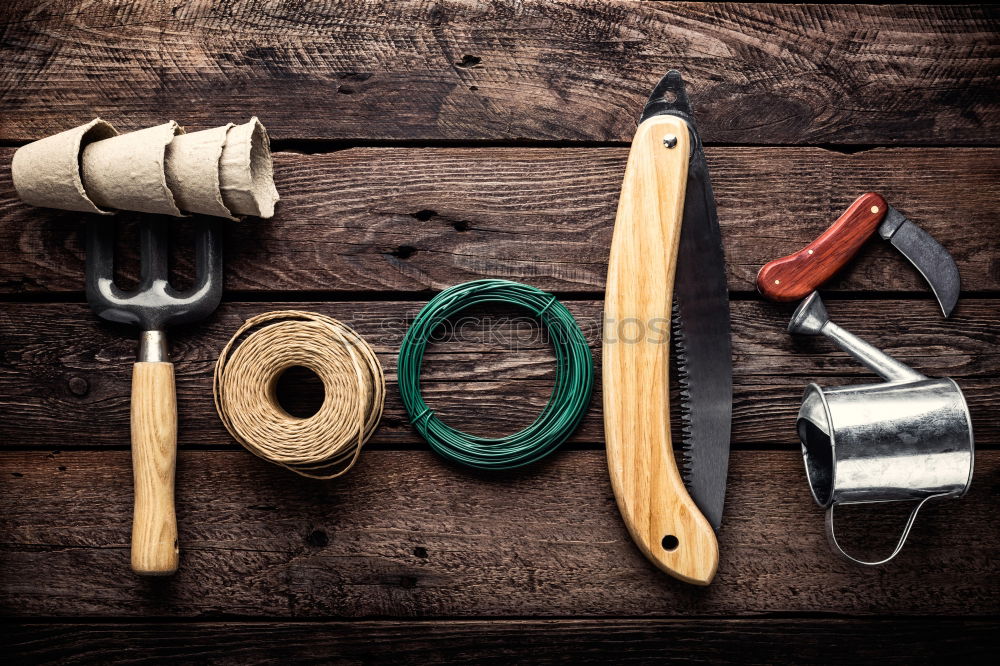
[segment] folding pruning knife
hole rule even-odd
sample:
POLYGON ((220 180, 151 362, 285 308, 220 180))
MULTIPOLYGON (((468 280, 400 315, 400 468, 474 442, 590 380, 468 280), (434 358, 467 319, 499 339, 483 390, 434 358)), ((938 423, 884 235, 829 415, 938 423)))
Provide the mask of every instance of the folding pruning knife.
POLYGON ((773 301, 797 301, 803 299, 842 268, 877 230, 882 239, 888 241, 912 263, 927 281, 939 304, 945 317, 950 315, 958 299, 960 290, 960 275, 953 258, 936 240, 890 205, 877 193, 869 192, 860 197, 817 239, 796 253, 770 262, 760 269, 756 280, 759 293, 773 301))

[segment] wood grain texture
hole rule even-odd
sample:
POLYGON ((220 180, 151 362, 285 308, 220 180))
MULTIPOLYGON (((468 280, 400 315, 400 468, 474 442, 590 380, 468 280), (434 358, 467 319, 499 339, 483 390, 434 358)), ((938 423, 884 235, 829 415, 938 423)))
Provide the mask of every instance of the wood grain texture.
POLYGON ((134 494, 134 511, 132 524, 131 569, 140 575, 159 576, 171 575, 176 571, 179 559, 177 529, 174 504, 174 485, 177 443, 177 407, 173 364, 166 362, 138 362, 133 365, 131 395, 130 423, 134 494))
MULTIPOLYGON (((626 531, 614 502, 603 451, 563 451, 530 468, 509 474, 474 473, 447 464, 430 451, 366 451, 353 470, 338 482, 305 481, 244 451, 181 451, 178 457, 177 504, 183 560, 175 577, 156 580, 126 576, 131 502, 128 452, 0 452, 0 612, 12 616, 167 617, 459 617, 747 616, 762 613, 797 613, 986 616, 1000 614, 1000 545, 991 526, 1000 507, 1000 452, 980 450, 970 492, 961 499, 927 506, 916 523, 910 542, 890 567, 861 569, 831 554, 824 535, 822 511, 810 497, 798 451, 736 451, 732 457, 726 512, 719 538, 721 559, 717 576, 707 589, 686 585, 662 573, 641 555, 626 531)), ((843 513, 844 539, 856 549, 878 552, 891 542, 909 507, 904 504, 843 513)))
POLYGON ((705 140, 740 144, 837 143, 1000 143, 996 60, 999 54, 997 9, 987 6, 871 6, 598 2, 402 2, 389 5, 348 2, 270 3, 264 0, 103 2, 18 0, 6 3, 1 17, 0 140, 31 140, 99 116, 126 130, 155 125, 172 117, 185 125, 213 126, 258 114, 277 139, 458 139, 630 141, 640 109, 655 82, 671 67, 683 71, 705 140))
MULTIPOLYGON (((608 252, 628 149, 456 148, 408 149, 369 148, 313 155, 284 152, 275 155, 275 180, 282 197, 275 218, 227 225, 225 285, 228 290, 281 292, 312 291, 364 292, 439 290, 464 281, 487 277, 508 278, 552 291, 592 293, 604 290, 608 252)), ((877 149, 849 156, 817 148, 709 148, 707 153, 725 246, 730 290, 753 292, 756 273, 764 263, 804 247, 830 225, 859 192, 876 189, 935 238, 956 258, 965 292, 1000 290, 1000 149, 877 149), (941 195, 959 189, 962 197, 941 195)), ((18 202, 9 177, 10 148, 0 150, 0 293, 83 292, 83 215, 30 207, 18 202)), ((873 240, 823 291, 919 291, 933 298, 923 278, 889 244, 873 240)), ((124 243, 121 262, 126 283, 137 279, 137 253, 124 243)), ((173 271, 188 282, 194 273, 192 252, 177 252, 173 271)), ((180 237, 190 243, 191 222, 174 222, 180 237)))
MULTIPOLYGON (((84 304, 7 304, 0 311, 0 410, 18 416, 0 420, 0 448, 30 444, 55 449, 81 444, 128 447, 130 368, 135 359, 135 331, 98 321, 84 304)), ((429 346, 423 373, 424 396, 445 421, 468 432, 485 435, 509 434, 529 424, 547 402, 555 376, 552 349, 516 311, 487 310, 472 313, 482 317, 481 326, 463 328, 463 335, 429 346)), ((950 320, 943 320, 935 301, 868 300, 828 301, 829 312, 840 324, 928 376, 952 376, 960 384, 970 403, 978 448, 1000 445, 1000 421, 994 416, 1000 395, 1000 303, 990 299, 962 299, 950 320)), ((734 366, 734 439, 735 443, 797 446, 794 421, 805 385, 814 380, 825 386, 876 381, 876 377, 825 340, 790 336, 784 331, 794 306, 757 301, 731 302, 734 366)), ((218 353, 235 330, 248 316, 275 309, 306 309, 330 315, 352 326, 372 344, 387 374, 386 414, 370 445, 409 446, 419 442, 409 425, 396 386, 396 355, 407 325, 424 302, 381 302, 225 303, 206 322, 168 332, 176 369, 181 447, 231 443, 211 404, 211 372, 218 353)), ((572 442, 602 442, 601 380, 601 303, 597 301, 566 301, 591 345, 598 375, 592 404, 572 442)), ((315 385, 285 394, 295 404, 317 394, 315 385)))
POLYGON ((667 654, 673 664, 732 664, 821 663, 835 666, 874 662, 896 666, 934 665, 952 661, 973 665, 994 663, 997 619, 765 619, 702 619, 516 620, 289 622, 11 624, 5 627, 9 657, 20 663, 85 663, 254 664, 279 660, 293 663, 319 661, 332 664, 479 664, 505 666, 511 663, 554 664, 646 664, 662 661, 667 654))
MULTIPOLYGON (((991 663, 995 661, 1000 595, 995 517, 1000 509, 1000 326, 1000 149, 1000 118, 1000 12, 992 5, 933 6, 415 0, 393 3, 154 0, 11 0, 0 7, 0 154, 0 370, 0 608, 7 661, 229 663, 282 660, 345 663, 593 663, 679 660, 694 663, 991 663), (622 173, 636 118, 653 83, 671 66, 683 70, 705 140, 729 263, 736 370, 735 440, 719 576, 708 590, 687 587, 655 570, 632 544, 616 510, 602 452, 601 394, 568 448, 536 468, 501 476, 473 474, 444 464, 415 439, 393 387, 378 438, 343 483, 306 482, 235 447, 208 402, 212 362, 225 340, 246 316, 275 308, 310 308, 342 318, 374 342, 393 386, 396 350, 405 325, 431 291, 479 277, 507 277, 566 295, 600 361, 600 300, 622 173), (26 207, 16 199, 9 176, 13 146, 103 116, 125 132, 175 119, 194 131, 257 113, 277 140, 278 214, 273 220, 228 225, 226 287, 229 301, 205 324, 171 331, 180 411, 179 520, 185 550, 177 577, 150 581, 128 573, 130 513, 129 368, 134 360, 134 331, 97 322, 83 303, 82 215, 26 207), (927 374, 955 376, 971 402, 979 455, 971 493, 961 500, 927 508, 899 561, 875 571, 860 570, 831 555, 797 455, 793 419, 805 383, 869 382, 874 377, 822 340, 795 340, 783 332, 792 307, 747 300, 760 265, 801 248, 827 228, 856 193, 876 189, 955 255, 965 290, 953 320, 943 321, 922 278, 888 245, 874 241, 823 289, 835 320, 927 374), (851 155, 795 145, 939 147, 867 149, 851 155)), ((514 432, 541 410, 553 382, 551 351, 537 338, 510 343, 520 327, 501 319, 474 337, 435 346, 427 357, 427 400, 457 427, 485 434, 514 432)), ((844 532, 852 548, 883 552, 905 518, 905 506, 855 517, 844 532)), ((181 284, 192 279, 191 254, 178 254, 171 271, 181 284)), ((137 278, 137 254, 129 247, 119 267, 125 285, 137 278)), ((177 237, 189 244, 192 221, 177 223, 177 237)), ((310 403, 308 385, 286 399, 310 403)))
POLYGON ((781 302, 793 302, 802 300, 813 291, 819 288, 854 257, 860 249, 872 236, 887 212, 887 204, 880 194, 870 192, 859 196, 837 220, 817 238, 804 248, 790 255, 770 261, 761 268, 756 279, 756 285, 759 292, 770 300, 781 302))
POLYGON ((678 117, 666 116, 648 119, 638 127, 630 151, 622 186, 610 252, 604 315, 610 331, 604 332, 602 366, 605 445, 611 482, 622 518, 637 546, 658 568, 683 581, 702 586, 710 584, 718 565, 718 543, 711 525, 688 494, 675 461, 671 436, 669 328, 654 337, 646 327, 671 321, 671 309, 691 147, 687 124, 678 117), (641 325, 639 339, 626 342, 626 334, 635 335, 634 328, 626 328, 628 323, 641 325), (674 137, 674 148, 665 147, 665 135, 674 137))

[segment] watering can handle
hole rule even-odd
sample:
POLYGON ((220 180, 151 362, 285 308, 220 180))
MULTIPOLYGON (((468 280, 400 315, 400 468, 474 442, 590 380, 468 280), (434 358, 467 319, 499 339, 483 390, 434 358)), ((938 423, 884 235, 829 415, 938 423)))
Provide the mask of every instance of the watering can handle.
POLYGON ((857 564, 868 566, 877 566, 889 562, 897 556, 905 544, 919 511, 929 500, 947 496, 949 493, 939 493, 922 499, 911 512, 896 546, 890 555, 882 560, 874 561, 866 561, 860 560, 846 553, 838 543, 834 529, 834 511, 835 505, 831 505, 826 512, 826 529, 829 542, 835 551, 848 560, 857 564))

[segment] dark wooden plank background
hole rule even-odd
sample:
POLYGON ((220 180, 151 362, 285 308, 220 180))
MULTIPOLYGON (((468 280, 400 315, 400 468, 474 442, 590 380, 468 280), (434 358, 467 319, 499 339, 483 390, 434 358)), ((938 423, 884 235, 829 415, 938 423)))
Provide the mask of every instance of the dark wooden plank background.
POLYGON ((996 8, 975 6, 846 6, 755 4, 538 2, 512 3, 411 1, 354 7, 345 2, 319 3, 113 1, 97 3, 11 1, 4 26, 3 115, 0 138, 28 140, 97 113, 115 124, 147 126, 170 116, 185 124, 215 126, 220 120, 266 110, 268 125, 277 139, 512 140, 631 141, 636 113, 645 101, 658 72, 678 67, 690 78, 698 120, 707 141, 743 144, 859 143, 864 144, 978 144, 998 142, 996 8))
MULTIPOLYGON (((482 277, 505 277, 559 293, 598 296, 603 292, 607 256, 628 148, 359 148, 312 155, 277 153, 277 187, 284 195, 281 214, 270 221, 249 221, 228 227, 226 288, 243 292, 280 292, 281 299, 302 291, 349 292, 427 291, 482 277)), ((999 237, 988 231, 1000 229, 1000 148, 941 149, 937 148, 875 149, 850 156, 819 148, 766 148, 722 147, 707 150, 726 244, 730 289, 750 293, 760 265, 809 243, 861 192, 875 187, 943 243, 962 265, 964 291, 1000 291, 999 237), (949 192, 961 183, 962 197, 949 192)), ((0 212, 9 222, 0 233, 0 293, 79 292, 83 267, 80 213, 43 213, 19 203, 6 169, 0 175, 0 212)), ((828 291, 927 291, 927 285, 912 267, 900 263, 895 251, 874 242, 828 291)), ((135 251, 124 256, 123 278, 135 280, 135 251)), ((177 273, 190 278, 191 258, 181 253, 177 273)), ((0 149, 0 163, 9 164, 13 150, 0 149)))
MULTIPOLYGON (((539 2, 272 3, 253 0, 102 2, 23 0, 0 7, 0 608, 7 653, 17 661, 243 663, 277 659, 334 662, 648 662, 671 658, 694 662, 987 663, 1000 647, 1000 550, 996 516, 1000 507, 1000 212, 999 12, 995 6, 539 2), (637 113, 654 82, 670 66, 684 70, 706 142, 727 252, 733 321, 735 404, 732 466, 719 576, 710 589, 691 589, 659 573, 636 552, 619 520, 604 465, 599 389, 584 423, 563 451, 529 470, 492 476, 455 468, 428 452, 407 423, 395 386, 395 355, 407 321, 436 289, 479 277, 506 277, 556 292, 579 319, 599 359, 601 297, 618 190, 637 113), (96 321, 83 301, 82 215, 24 207, 13 192, 8 166, 15 147, 100 115, 126 132, 173 118, 193 130, 245 119, 259 114, 275 140, 276 181, 282 197, 275 219, 226 225, 226 297, 205 323, 172 331, 181 421, 177 495, 183 566, 171 580, 138 580, 127 567, 131 501, 127 406, 135 332, 96 321), (835 320, 927 374, 954 376, 970 398, 979 454, 971 492, 962 500, 928 507, 898 562, 874 571, 849 566, 830 554, 801 467, 792 420, 805 383, 871 382, 872 376, 822 340, 793 340, 783 330, 792 307, 762 302, 752 288, 760 264, 801 247, 865 190, 878 190, 943 242, 963 271, 963 297, 953 318, 943 321, 920 276, 892 251, 874 242, 824 291, 835 320), (374 343, 390 382, 386 418, 357 468, 339 482, 308 482, 248 455, 226 435, 210 403, 210 376, 218 350, 244 317, 282 307, 322 311, 350 323, 374 343)), ((527 424, 544 403, 552 382, 551 352, 544 340, 517 340, 502 312, 485 312, 494 318, 479 338, 433 345, 426 369, 428 399, 452 424, 497 435, 527 424)), ((872 553, 890 546, 906 506, 851 511, 848 541, 872 553)), ((121 215, 121 283, 135 281, 137 259, 128 242, 133 215, 121 215)), ((181 285, 192 277, 189 256, 178 250, 172 271, 181 285)), ((181 249, 200 219, 174 225, 181 249)), ((308 383, 284 395, 289 403, 308 403, 308 383)))

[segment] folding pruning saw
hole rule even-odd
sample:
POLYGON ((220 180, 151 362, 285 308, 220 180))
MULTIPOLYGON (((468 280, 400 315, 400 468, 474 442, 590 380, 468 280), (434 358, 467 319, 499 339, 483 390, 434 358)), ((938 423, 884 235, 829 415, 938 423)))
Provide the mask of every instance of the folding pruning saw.
POLYGON ((728 464, 732 402, 730 323, 725 265, 715 204, 703 151, 680 73, 672 70, 655 87, 643 111, 628 157, 611 247, 606 290, 603 371, 605 434, 610 475, 618 506, 631 535, 644 554, 661 569, 686 582, 707 586, 717 570, 719 553, 715 531, 721 523, 728 464), (677 362, 683 418, 684 475, 678 468, 672 448, 668 382, 671 325, 678 350, 677 362))

